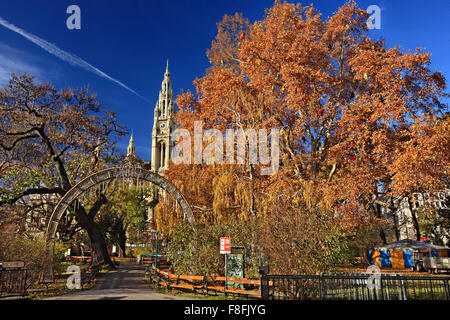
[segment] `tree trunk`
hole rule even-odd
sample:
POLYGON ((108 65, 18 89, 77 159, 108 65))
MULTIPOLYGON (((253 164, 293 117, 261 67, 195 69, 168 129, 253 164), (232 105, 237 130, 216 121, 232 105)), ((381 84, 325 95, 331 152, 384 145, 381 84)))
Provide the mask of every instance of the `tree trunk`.
POLYGON ((126 232, 125 230, 121 230, 119 236, 119 248, 120 248, 119 252, 119 256, 122 257, 127 257, 126 252, 126 232))
POLYGON ((96 227, 93 227, 90 233, 88 230, 88 233, 92 250, 92 263, 96 263, 102 261, 103 259, 104 263, 108 264, 113 267, 115 266, 112 262, 108 253, 107 246, 102 235, 96 227))
POLYGON ((81 206, 76 208, 78 221, 81 226, 88 234, 92 251, 92 263, 96 263, 103 260, 105 264, 109 264, 111 267, 115 267, 109 256, 106 243, 103 236, 93 220, 93 219, 86 214, 84 208, 81 206))
POLYGON ((408 196, 408 204, 411 214, 415 231, 416 233, 416 240, 419 241, 420 241, 421 237, 420 228, 416 213, 416 211, 412 209, 411 199, 408 196))
MULTIPOLYGON (((391 209, 392 214, 393 218, 393 226, 396 238, 396 241, 399 241, 400 239, 400 234, 399 223, 398 219, 397 214, 396 215, 397 210, 393 210, 391 209)), ((392 196, 390 199, 390 203, 391 207, 394 207, 394 204, 392 196)))
MULTIPOLYGON (((375 209, 377 218, 382 218, 381 213, 381 206, 379 204, 375 203, 373 204, 375 209)), ((381 239, 384 245, 385 244, 387 243, 386 235, 384 231, 383 227, 381 227, 379 233, 381 239)))
POLYGON ((250 212, 252 216, 252 217, 256 217, 256 211, 255 196, 254 183, 253 172, 253 168, 252 164, 249 164, 249 174, 251 190, 251 197, 250 212))
POLYGON ((399 241, 400 239, 400 235, 398 225, 398 219, 394 211, 393 216, 393 220, 394 220, 393 224, 393 228, 395 233, 396 239, 396 241, 399 241))

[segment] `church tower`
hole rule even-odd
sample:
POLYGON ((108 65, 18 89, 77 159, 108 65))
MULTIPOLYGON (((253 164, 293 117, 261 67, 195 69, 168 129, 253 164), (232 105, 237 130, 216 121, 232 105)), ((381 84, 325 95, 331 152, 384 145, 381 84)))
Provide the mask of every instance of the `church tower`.
POLYGON ((127 153, 126 158, 132 160, 136 158, 136 154, 134 142, 133 134, 132 134, 129 141, 129 144, 127 148, 127 153))
POLYGON ((168 169, 170 154, 173 147, 173 143, 170 136, 174 129, 174 122, 173 118, 174 114, 173 95, 172 85, 170 77, 169 66, 167 61, 166 69, 159 94, 159 98, 156 104, 154 112, 154 121, 152 135, 152 146, 151 169, 156 172, 162 174, 168 169))

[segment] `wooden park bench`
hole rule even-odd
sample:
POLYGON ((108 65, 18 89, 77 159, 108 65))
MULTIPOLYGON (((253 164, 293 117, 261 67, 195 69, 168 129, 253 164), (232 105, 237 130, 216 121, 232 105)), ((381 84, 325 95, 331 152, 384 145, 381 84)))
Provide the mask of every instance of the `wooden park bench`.
MULTIPOLYGON (((159 287, 164 287, 170 290, 176 289, 196 293, 203 293, 210 294, 211 291, 217 294, 231 295, 241 297, 252 298, 261 299, 261 281, 242 278, 228 277, 226 281, 235 283, 232 285, 228 285, 225 290, 225 277, 216 277, 209 285, 207 282, 205 276, 182 275, 173 274, 168 272, 164 272, 152 265, 153 266, 147 268, 147 272, 152 282, 156 284, 159 287)), ((269 283, 269 286, 274 284, 269 283)))
POLYGON ((89 266, 87 270, 85 270, 82 274, 82 285, 86 284, 84 283, 89 283, 94 280, 96 276, 101 269, 104 263, 104 260, 102 260, 89 266))
POLYGON ((242 285, 242 288, 227 288, 226 293, 236 294, 239 296, 245 296, 248 298, 261 298, 261 281, 259 280, 251 280, 244 278, 235 278, 232 280, 235 284, 242 285))
MULTIPOLYGON (((92 257, 90 256, 66 256, 66 260, 70 262, 86 263, 90 263, 92 261, 92 257)), ((115 266, 119 266, 121 264, 117 261, 116 261, 115 257, 111 256, 110 257, 111 260, 115 266)))
POLYGON ((67 255, 66 260, 76 262, 83 263, 87 263, 91 262, 92 258, 91 256, 68 256, 67 255))
POLYGON ((158 284, 159 281, 161 277, 161 271, 153 265, 147 269, 147 270, 149 274, 150 279, 153 283, 158 284))
POLYGON ((159 286, 165 287, 170 290, 171 287, 173 282, 175 282, 178 277, 179 276, 175 274, 171 274, 167 272, 161 272, 160 277, 159 286))
POLYGON ((154 283, 159 287, 165 287, 169 290, 176 289, 197 293, 197 292, 205 289, 206 287, 205 277, 201 276, 184 275, 180 275, 164 272, 154 266, 147 269, 147 273, 153 283, 154 283))
POLYGON ((168 287, 170 283, 170 280, 169 273, 165 272, 163 272, 159 269, 152 265, 148 270, 150 274, 150 278, 153 283, 154 283, 159 287, 168 287))
MULTIPOLYGON (((155 258, 154 256, 147 255, 143 255, 139 261, 139 263, 145 265, 149 265, 154 264, 155 258)), ((167 265, 167 257, 158 257, 157 259, 158 265, 167 265)))
POLYGON ((206 288, 205 276, 182 275, 169 274, 170 280, 170 289, 179 289, 184 291, 188 291, 196 293, 200 291, 204 291, 206 288))
POLYGON ((154 259, 153 257, 143 256, 141 260, 140 259, 140 264, 152 264, 154 263, 154 259))
POLYGON ((261 298, 261 289, 260 291, 261 284, 261 280, 250 280, 245 278, 241 278, 229 277, 227 279, 224 277, 216 277, 213 282, 213 285, 206 288, 207 292, 212 291, 216 293, 221 293, 226 295, 231 294, 231 295, 244 296, 248 298, 261 298), (232 282, 236 285, 228 285, 225 290, 225 279, 229 282, 232 282))

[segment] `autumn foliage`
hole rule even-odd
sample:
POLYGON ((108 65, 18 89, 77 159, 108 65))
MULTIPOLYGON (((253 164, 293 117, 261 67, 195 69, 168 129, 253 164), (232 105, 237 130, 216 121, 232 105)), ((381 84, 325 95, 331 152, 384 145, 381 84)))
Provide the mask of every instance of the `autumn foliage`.
POLYGON ((225 16, 218 26, 218 33, 207 54, 211 64, 202 78, 195 80, 196 93, 182 93, 177 100, 179 108, 176 119, 181 127, 192 131, 194 121, 203 121, 205 127, 216 128, 224 132, 226 128, 241 129, 280 128, 281 166, 279 172, 271 176, 258 176, 257 165, 173 165, 167 176, 182 189, 193 207, 198 221, 219 222, 234 218, 243 219, 254 217, 262 218, 288 212, 296 212, 301 207, 320 211, 350 236, 359 227, 381 223, 375 208, 381 197, 409 196, 412 192, 439 188, 448 181, 450 139, 449 118, 444 116, 447 107, 442 101, 447 97, 445 77, 430 68, 430 54, 420 50, 404 52, 398 48, 387 48, 384 41, 371 39, 366 28, 367 14, 351 1, 338 9, 335 14, 325 20, 312 6, 277 1, 266 13, 263 20, 251 23, 241 15, 225 16))

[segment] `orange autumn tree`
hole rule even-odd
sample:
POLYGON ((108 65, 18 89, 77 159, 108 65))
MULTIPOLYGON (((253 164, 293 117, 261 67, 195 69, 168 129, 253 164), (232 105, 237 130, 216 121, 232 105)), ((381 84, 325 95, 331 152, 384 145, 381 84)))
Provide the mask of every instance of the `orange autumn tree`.
MULTIPOLYGON (((189 92, 181 94, 176 101, 180 109, 176 117, 177 123, 192 133, 194 121, 203 121, 204 127, 216 128, 224 132, 226 128, 243 129, 280 128, 281 165, 278 173, 268 176, 258 175, 260 165, 243 164, 224 169, 193 165, 173 166, 168 175, 184 185, 195 170, 213 173, 219 176, 231 175, 228 183, 248 194, 251 205, 246 207, 236 199, 228 201, 231 215, 244 207, 248 216, 265 216, 275 212, 287 212, 301 208, 319 208, 348 230, 363 225, 376 222, 379 217, 379 204, 383 204, 386 196, 406 196, 415 191, 438 188, 447 180, 449 140, 448 119, 443 118, 442 112, 447 106, 441 101, 448 96, 444 76, 430 68, 430 54, 422 51, 404 52, 397 48, 387 48, 382 40, 373 40, 367 34, 367 13, 351 1, 340 8, 329 18, 325 19, 311 6, 277 1, 266 13, 264 19, 251 24, 240 15, 226 16, 218 26, 218 34, 207 54, 211 64, 204 77, 195 81, 196 94, 189 92)), ((213 183, 212 179, 197 179, 193 188, 185 191, 192 204, 205 202, 200 207, 209 209, 209 215, 213 216, 218 214, 212 203, 223 187, 213 183)))

